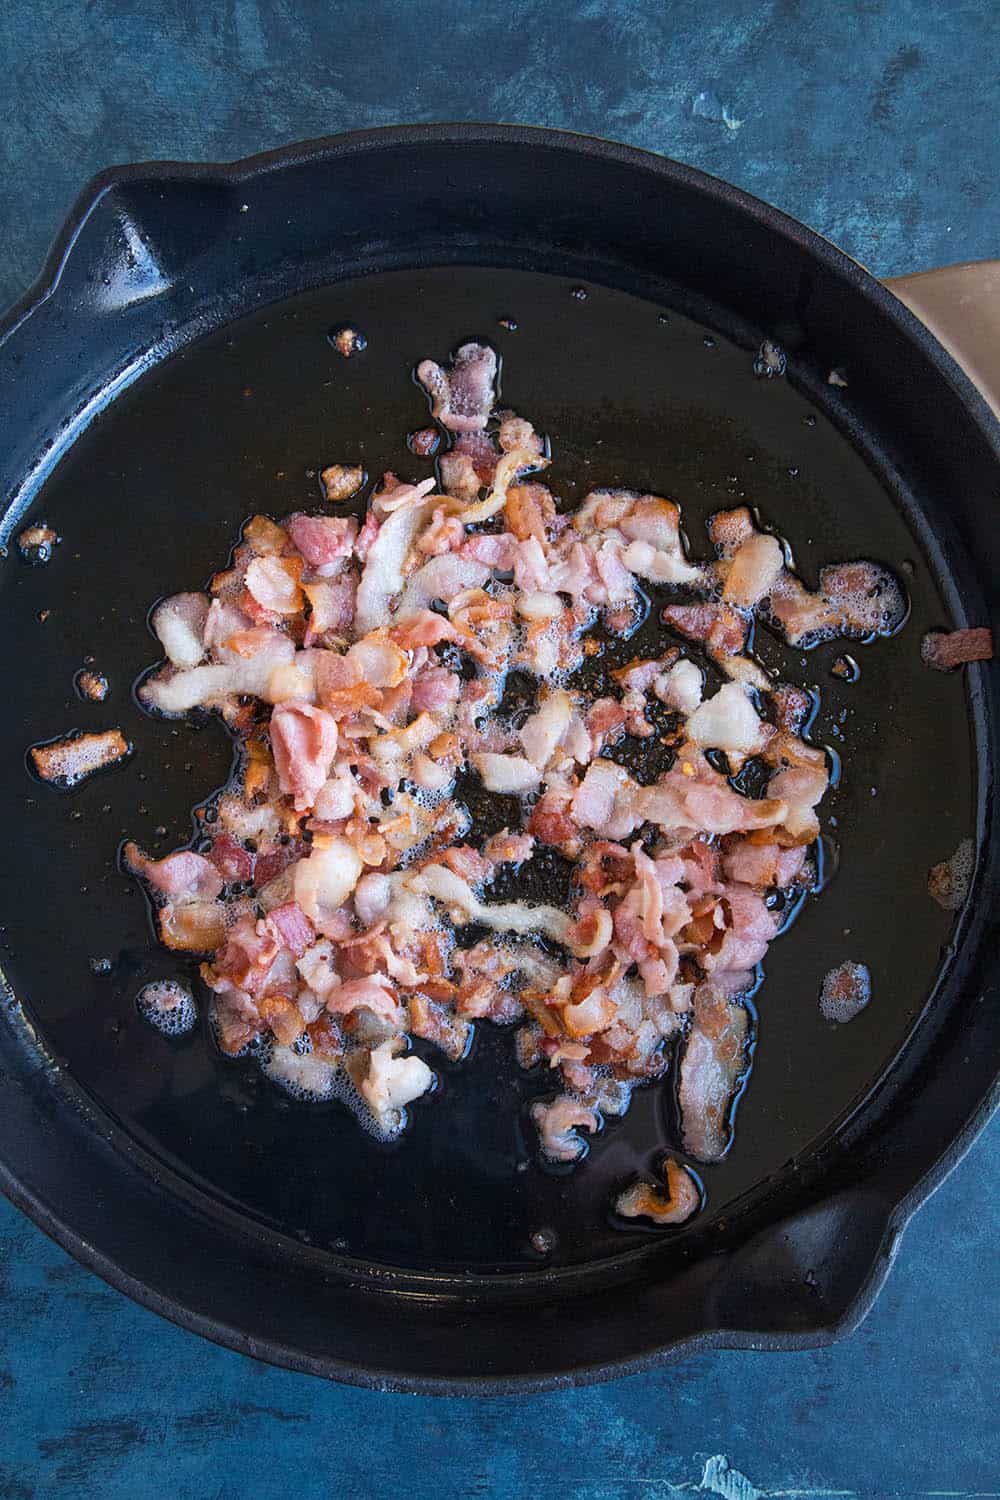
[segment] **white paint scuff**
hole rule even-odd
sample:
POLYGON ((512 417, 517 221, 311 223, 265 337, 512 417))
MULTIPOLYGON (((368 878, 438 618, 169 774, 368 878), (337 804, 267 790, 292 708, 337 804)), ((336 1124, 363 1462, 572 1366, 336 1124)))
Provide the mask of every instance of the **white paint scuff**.
POLYGON ((759 1489, 741 1472, 731 1467, 727 1458, 723 1455, 714 1455, 706 1461, 699 1489, 720 1496, 724 1500, 766 1500, 766 1492, 759 1489))

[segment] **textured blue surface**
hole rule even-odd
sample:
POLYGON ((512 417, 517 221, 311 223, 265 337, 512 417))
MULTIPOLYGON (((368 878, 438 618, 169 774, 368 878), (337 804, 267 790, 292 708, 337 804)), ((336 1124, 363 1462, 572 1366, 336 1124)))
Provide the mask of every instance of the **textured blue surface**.
MULTIPOLYGON (((375 0, 356 6, 320 0, 228 3, 10 0, 0 9, 4 128, 0 136, 0 303, 14 298, 33 277, 59 221, 87 176, 107 164, 151 157, 227 159, 303 137, 397 120, 508 119, 610 135, 687 160, 761 195, 819 229, 882 275, 1000 253, 995 197, 1000 164, 996 59, 1000 52, 1000 11, 996 6, 903 0, 776 0, 770 4, 561 0, 511 0, 503 5, 375 0)), ((77 1266, 7 1205, 0 1202, 0 1496, 191 1497, 270 1496, 537 1495, 550 1491, 597 1500, 705 1494, 750 1500, 759 1495, 892 1497, 1000 1495, 995 1394, 1000 1294, 995 1247, 1000 1221, 1000 1129, 996 1122, 910 1228, 886 1290, 862 1329, 839 1347, 805 1354, 702 1356, 675 1370, 590 1390, 474 1404, 388 1396, 337 1388, 217 1350, 141 1311, 77 1266)))

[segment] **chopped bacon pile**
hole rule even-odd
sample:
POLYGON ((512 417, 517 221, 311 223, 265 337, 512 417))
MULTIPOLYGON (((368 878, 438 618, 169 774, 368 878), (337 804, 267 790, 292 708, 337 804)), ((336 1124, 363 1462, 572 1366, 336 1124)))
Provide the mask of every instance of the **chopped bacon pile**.
MULTIPOLYGON (((295 1094, 343 1097, 383 1134, 404 1128, 406 1106, 433 1086, 433 1072, 408 1048, 415 1037, 457 1060, 467 1052, 475 1022, 518 1023, 517 1057, 550 1075, 557 1089, 532 1110, 545 1155, 575 1161, 608 1116, 625 1112, 633 1086, 663 1076, 677 1052, 684 1149, 691 1158, 713 1162, 728 1149, 732 1103, 748 1064, 748 994, 791 895, 810 886, 818 806, 829 784, 826 756, 800 732, 810 704, 802 692, 777 686, 748 652, 755 609, 795 643, 824 634, 868 635, 896 628, 903 608, 896 580, 870 563, 824 569, 815 595, 788 568, 782 546, 741 509, 713 519, 718 561, 700 565, 688 557, 674 501, 629 490, 594 490, 571 515, 537 476, 551 460, 529 422, 496 408, 496 355, 483 345, 465 344, 448 369, 426 360, 417 369, 445 441, 439 474, 410 483, 386 473, 363 512, 255 516, 209 590, 164 600, 151 617, 167 661, 139 689, 147 707, 170 717, 198 708, 220 712, 239 745, 240 771, 207 811, 197 846, 154 860, 130 843, 124 858, 150 891, 164 944, 201 955, 219 1046, 231 1056, 254 1046, 271 1077, 295 1094), (580 667, 641 623, 655 589, 670 629, 695 649, 665 643, 661 657, 629 660, 593 691, 580 667), (555 905, 525 898, 534 866, 555 851, 574 861, 570 894, 555 905), (644 782, 614 758, 622 744, 658 746, 660 773, 644 782), (508 825, 487 838, 465 804, 472 786, 508 825), (533 701, 513 712, 504 697, 512 679, 531 684, 533 701), (734 779, 751 761, 762 793, 746 796, 734 779)), ((666 1186, 637 1185, 618 1212, 676 1224, 698 1208, 699 1188, 672 1160, 666 1186)), ((361 471, 336 464, 322 473, 326 496, 340 502, 361 482, 361 471)))

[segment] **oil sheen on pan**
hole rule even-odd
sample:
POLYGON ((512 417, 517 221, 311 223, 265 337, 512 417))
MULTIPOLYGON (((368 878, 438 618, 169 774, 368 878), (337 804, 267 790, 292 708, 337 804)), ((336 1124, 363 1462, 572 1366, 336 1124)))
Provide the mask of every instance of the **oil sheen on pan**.
MULTIPOLYGON (((116 1105, 136 1135, 208 1186, 270 1222, 308 1224, 339 1247, 360 1248, 357 1180, 376 1171, 395 1206, 366 1252, 396 1263, 467 1261, 503 1265, 537 1257, 541 1223, 548 1258, 578 1259, 715 1212, 830 1125, 894 1049, 919 1006, 919 991, 901 1005, 870 920, 877 879, 859 849, 887 821, 876 778, 879 724, 908 672, 928 675, 908 637, 942 612, 875 477, 781 375, 763 380, 745 351, 634 298, 506 272, 500 298, 470 273, 458 302, 427 272, 418 328, 407 315, 406 272, 379 278, 395 319, 327 292, 249 324, 170 366, 119 403, 66 461, 100 473, 115 422, 150 420, 161 459, 202 361, 214 356, 230 411, 214 440, 198 435, 201 496, 187 540, 115 601, 133 637, 110 652, 98 617, 73 649, 141 669, 151 656, 141 617, 158 587, 176 587, 150 616, 167 664, 140 674, 136 702, 115 707, 135 752, 128 764, 72 795, 88 806, 70 841, 99 868, 123 835, 125 863, 147 888, 162 946, 144 938, 134 882, 110 868, 99 879, 111 966, 96 982, 88 1022, 52 1015, 76 1040, 67 1054, 102 1096, 116 1105), (448 1189, 475 1178, 497 1196, 495 1223, 444 1235, 434 1192, 406 1190, 407 1163, 442 1140, 448 1189), (600 308, 634 326, 636 358, 662 362, 655 438, 648 433, 649 383, 614 359, 597 368, 600 308), (833 1027, 818 1010, 823 975, 848 959, 871 967, 871 1004, 847 1026, 833 1027), (154 981, 197 993, 202 1029, 151 1027, 136 999, 154 981), (309 348, 295 413, 276 406, 267 349, 309 348), (356 320, 368 342, 346 363, 326 341, 326 329, 356 320), (555 328, 569 325, 588 378, 571 393, 555 328), (802 1094, 773 1149, 761 1149, 769 1117, 786 1115, 789 1056, 802 1094), (214 783, 223 790, 198 803, 192 840, 179 809, 214 783), (839 506, 836 551, 822 532, 833 494, 839 506), (831 674, 848 638, 860 673, 831 674), (286 1175, 281 1190, 263 1188, 274 1152, 286 1175), (229 1126, 209 1145, 203 1111, 229 1126), (519 311, 512 330, 485 308, 519 311)), ((59 509, 61 472, 46 488, 44 513, 72 547, 71 522, 59 509)), ((941 819, 960 841, 966 811, 960 785, 941 819)))

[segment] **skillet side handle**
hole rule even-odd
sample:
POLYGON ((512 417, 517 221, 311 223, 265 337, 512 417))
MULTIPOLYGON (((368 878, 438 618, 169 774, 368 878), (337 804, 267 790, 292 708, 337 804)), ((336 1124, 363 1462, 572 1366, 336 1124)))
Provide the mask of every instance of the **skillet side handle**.
POLYGON ((954 265, 886 280, 885 286, 924 323, 974 382, 1000 419, 1000 259, 954 265))

